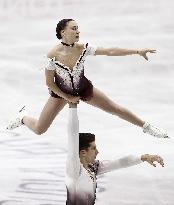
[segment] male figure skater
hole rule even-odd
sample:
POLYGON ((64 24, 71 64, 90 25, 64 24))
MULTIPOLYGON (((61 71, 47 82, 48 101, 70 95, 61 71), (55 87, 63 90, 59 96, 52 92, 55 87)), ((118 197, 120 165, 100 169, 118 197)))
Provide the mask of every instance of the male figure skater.
POLYGON ((67 196, 67 200, 66 205, 94 205, 96 196, 96 176, 102 174, 118 169, 127 167, 139 164, 145 161, 152 165, 156 168, 155 161, 159 163, 163 168, 164 164, 163 160, 159 155, 154 155, 144 154, 140 156, 136 156, 130 155, 119 159, 103 161, 96 160, 96 157, 99 152, 96 146, 95 139, 95 135, 90 133, 79 133, 79 125, 77 111, 77 104, 70 104, 69 112, 68 133, 68 154, 66 168, 66 178, 67 196))

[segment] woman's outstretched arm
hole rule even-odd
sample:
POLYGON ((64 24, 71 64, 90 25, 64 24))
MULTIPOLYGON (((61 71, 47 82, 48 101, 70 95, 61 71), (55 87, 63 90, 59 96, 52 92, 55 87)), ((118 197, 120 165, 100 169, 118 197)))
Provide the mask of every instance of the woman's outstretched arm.
POLYGON ((114 48, 106 48, 98 47, 95 52, 95 55, 100 55, 115 56, 123 56, 137 54, 143 57, 147 60, 148 60, 147 54, 148 52, 150 53, 154 53, 157 51, 153 49, 125 49, 116 47, 114 48))

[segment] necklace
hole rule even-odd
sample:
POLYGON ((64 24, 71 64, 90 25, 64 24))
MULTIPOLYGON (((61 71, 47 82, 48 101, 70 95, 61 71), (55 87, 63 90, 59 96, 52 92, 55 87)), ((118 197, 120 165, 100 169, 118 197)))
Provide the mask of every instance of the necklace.
POLYGON ((74 45, 74 43, 70 44, 64 43, 66 42, 61 42, 62 44, 66 46, 73 47, 74 45))

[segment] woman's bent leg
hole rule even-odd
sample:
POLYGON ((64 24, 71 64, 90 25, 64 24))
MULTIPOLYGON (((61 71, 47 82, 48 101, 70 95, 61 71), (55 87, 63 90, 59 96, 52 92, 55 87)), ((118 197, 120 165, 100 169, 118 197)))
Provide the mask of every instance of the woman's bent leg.
POLYGON ((84 101, 87 103, 94 106, 99 108, 111 114, 116 115, 121 118, 129 122, 138 126, 143 127, 143 126, 145 122, 138 117, 127 109, 117 104, 110 99, 102 92, 96 88, 93 88, 93 97, 88 101, 84 101))
POLYGON ((23 123, 30 129, 37 134, 40 135, 47 131, 47 130, 53 121, 56 116, 63 108, 66 104, 67 103, 64 99, 60 98, 49 97, 49 98, 42 111, 38 120, 30 117, 29 116, 25 116, 23 119, 23 123))

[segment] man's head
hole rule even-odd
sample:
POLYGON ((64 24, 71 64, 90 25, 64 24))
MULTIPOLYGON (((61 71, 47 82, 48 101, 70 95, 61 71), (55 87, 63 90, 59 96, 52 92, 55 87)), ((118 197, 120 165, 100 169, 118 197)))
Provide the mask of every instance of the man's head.
POLYGON ((79 155, 81 160, 84 161, 84 160, 88 163, 92 163, 95 159, 98 153, 99 153, 96 147, 95 140, 95 135, 90 133, 79 133, 79 155))

